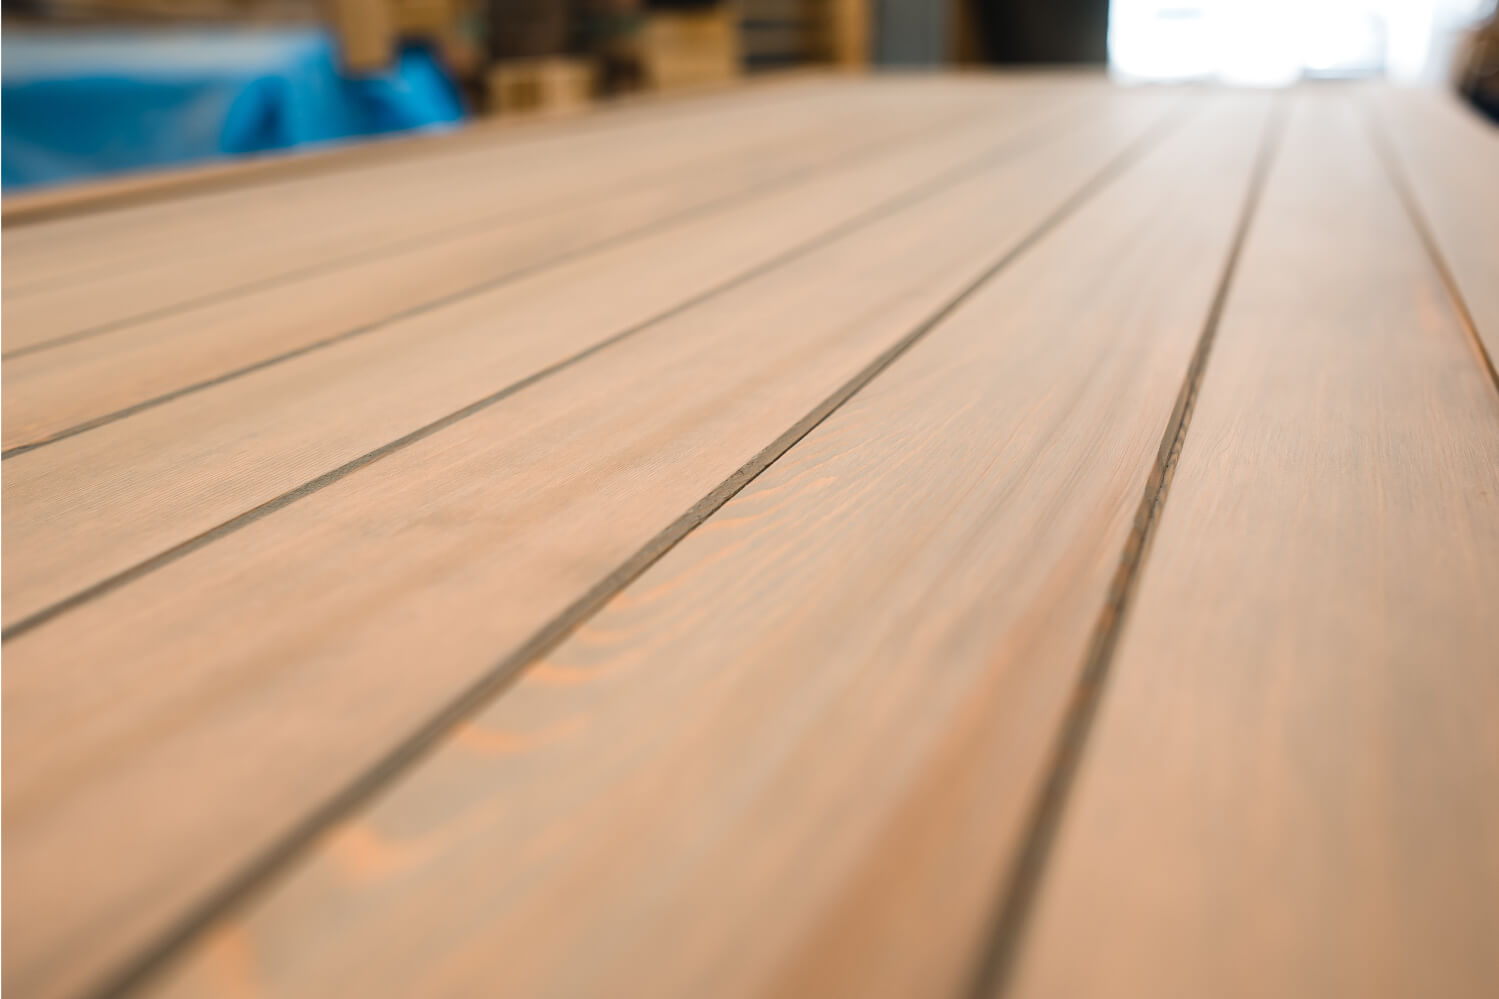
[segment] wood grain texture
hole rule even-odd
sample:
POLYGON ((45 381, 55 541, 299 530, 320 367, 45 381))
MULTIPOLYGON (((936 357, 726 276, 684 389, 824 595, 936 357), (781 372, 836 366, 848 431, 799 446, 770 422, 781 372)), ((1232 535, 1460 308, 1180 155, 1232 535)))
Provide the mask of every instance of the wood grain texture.
MULTIPOLYGON (((826 172, 767 198, 743 203, 373 331, 6 461, 4 599, 7 626, 131 567, 617 334, 621 334, 898 200, 1047 138, 1026 131, 1051 113, 1039 108, 1037 115, 999 113, 992 122, 842 170, 826 172)), ((1142 123, 1165 107, 1154 99, 1128 99, 1112 120, 1142 123)), ((1107 129, 1093 137, 1080 119, 1067 147, 1085 153, 1114 147, 1107 129)))
MULTIPOLYGON (((488 669, 956 293, 1141 135, 1174 100, 1104 102, 1086 126, 993 159, 866 225, 616 344, 7 643, 5 654, 5 906, 29 917, 6 928, 5 986, 33 996, 65 995, 120 965, 382 755, 488 669)), ((356 363, 306 369, 270 396, 204 394, 243 419, 261 419, 255 400, 273 400, 279 418, 258 434, 265 440, 317 412, 338 415, 341 436, 403 401, 425 397, 449 406, 468 397, 442 381, 424 383, 407 347, 402 378, 384 384, 356 363), (342 397, 319 395, 321 385, 342 379, 342 397)), ((23 463, 124 427, 122 464, 140 481, 211 457, 254 435, 231 420, 199 440, 199 457, 171 442, 195 435, 197 419, 177 414, 159 438, 126 421, 7 462, 7 490, 23 463)), ((639 270, 592 302, 556 271, 516 343, 549 344, 567 331, 540 310, 584 306, 615 322, 645 282, 639 270)), ((495 340, 493 320, 472 312, 467 329, 447 316, 448 353, 471 370, 495 340)), ((299 453, 284 438, 265 453, 297 483, 339 443, 327 436, 299 453)), ((687 272, 745 235, 705 231, 678 247, 675 265, 687 272)), ((878 172, 783 205, 777 218, 809 213, 835 195, 893 183, 878 172)), ((208 478, 200 496, 242 510, 260 476, 233 487, 208 478)), ((585 311, 563 313, 573 331, 596 329, 585 311)), ((14 507, 6 495, 7 547, 14 507)))
MULTIPOLYGON (((4 444, 7 449, 45 441, 72 428, 338 337, 362 335, 374 326, 495 288, 503 282, 716 212, 722 214, 756 199, 772 211, 774 194, 846 166, 901 152, 901 144, 940 143, 963 122, 990 138, 1007 105, 1016 125, 1040 120, 1050 105, 1040 98, 1017 105, 1001 96, 937 105, 856 108, 768 144, 687 165, 640 183, 499 224, 483 220, 443 239, 427 241, 334 270, 318 267, 272 285, 6 361, 4 369, 4 444)), ((497 193, 509 186, 502 173, 493 180, 497 193)))
POLYGON ((1348 103, 1300 98, 1243 257, 1138 592, 1008 997, 1486 997, 1499 989, 1499 614, 1499 397, 1468 343, 1447 293, 1348 103))
POLYGON ((179 967, 162 994, 316 996, 341 988, 363 995, 609 996, 627 981, 633 994, 656 996, 951 996, 962 990, 998 881, 1115 572, 1223 267, 1265 121, 1265 99, 1214 102, 1005 270, 634 583, 367 812, 334 831, 296 872, 179 967))
POLYGON ((1499 184, 1499 129, 1449 95, 1422 90, 1383 89, 1370 95, 1380 127, 1392 148, 1396 180, 1407 183, 1419 215, 1428 229, 1491 363, 1499 362, 1499 184))

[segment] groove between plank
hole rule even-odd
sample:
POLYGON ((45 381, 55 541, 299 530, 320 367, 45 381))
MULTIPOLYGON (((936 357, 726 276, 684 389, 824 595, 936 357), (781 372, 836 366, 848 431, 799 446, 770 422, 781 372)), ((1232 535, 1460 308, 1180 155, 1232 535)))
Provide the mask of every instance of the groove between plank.
POLYGON ((85 994, 96 999, 126 995, 145 983, 217 920, 253 897, 324 831, 364 805, 431 752, 456 726, 506 690, 521 672, 568 637, 603 606, 1000 273, 1113 181, 1186 119, 1189 109, 1180 107, 1162 117, 1099 170, 1019 242, 993 262, 946 303, 883 352, 601 580, 500 661, 366 771, 325 802, 189 914, 160 940, 114 977, 85 994))
MULTIPOLYGON (((9 641, 73 609, 105 595, 340 480, 358 470, 480 412, 510 396, 658 324, 834 242, 870 224, 931 197, 1015 153, 1024 141, 1052 131, 1074 127, 1071 120, 1063 118, 1024 130, 978 156, 807 240, 642 322, 621 330, 590 346, 349 461, 178 544, 14 622, 0 631, 0 643, 9 641)), ((1161 124, 1147 132, 1147 138, 1176 118, 1168 113, 1161 124)))
MULTIPOLYGON (((417 304, 375 320, 108 413, 0 452, 0 460, 6 460, 251 374, 385 328, 521 280, 674 227, 802 181, 822 171, 876 157, 894 147, 963 122, 982 118, 986 111, 945 119, 938 125, 861 147, 825 163, 808 166, 759 184, 702 203, 531 265, 522 266, 456 291, 417 304)), ((17 349, 0 360, 13 358, 103 334, 122 327, 275 287, 312 275, 340 271, 348 260, 333 264, 318 265, 136 317, 17 349)), ((1060 118, 1024 130, 1004 142, 1003 149, 1068 124, 1060 118)), ((406 251, 376 252, 360 260, 361 264, 406 251)), ((458 234, 458 230, 450 230, 426 246, 435 247, 458 234)))
POLYGON ((1183 445, 1206 366, 1237 267, 1283 132, 1287 113, 1285 99, 1280 99, 1266 128, 1224 268, 1163 437, 1155 468, 1149 477, 1109 595, 1094 630, 1094 636, 1059 731, 1049 767, 1013 863, 999 894, 985 949, 979 956, 968 994, 971 999, 997 999, 1005 994, 1056 835, 1065 815, 1067 801, 1102 697, 1113 657, 1183 445))
POLYGON ((1384 123, 1372 108, 1363 103, 1363 115, 1376 155, 1436 271, 1453 305, 1460 324, 1495 390, 1499 392, 1499 372, 1480 335, 1474 318, 1416 197, 1408 176, 1384 123))

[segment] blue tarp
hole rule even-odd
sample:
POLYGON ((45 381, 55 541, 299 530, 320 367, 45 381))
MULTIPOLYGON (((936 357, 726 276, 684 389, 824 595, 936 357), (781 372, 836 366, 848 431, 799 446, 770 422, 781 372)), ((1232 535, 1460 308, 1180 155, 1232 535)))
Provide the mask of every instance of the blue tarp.
POLYGON ((3 39, 3 146, 3 184, 7 190, 135 169, 199 161, 415 128, 448 126, 464 117, 460 97, 432 54, 421 47, 406 48, 390 72, 351 79, 340 75, 335 46, 326 32, 312 28, 27 33, 6 28, 3 39))

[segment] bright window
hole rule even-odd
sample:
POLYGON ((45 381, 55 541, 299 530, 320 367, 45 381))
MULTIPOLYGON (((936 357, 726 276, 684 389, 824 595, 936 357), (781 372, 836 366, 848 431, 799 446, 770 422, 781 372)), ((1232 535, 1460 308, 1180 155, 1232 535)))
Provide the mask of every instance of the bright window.
POLYGON ((1111 0, 1109 46, 1111 69, 1119 78, 1149 80, 1210 80, 1261 85, 1281 85, 1306 77, 1387 75, 1405 80, 1432 75, 1456 29, 1490 12, 1493 0, 1177 0, 1111 0))

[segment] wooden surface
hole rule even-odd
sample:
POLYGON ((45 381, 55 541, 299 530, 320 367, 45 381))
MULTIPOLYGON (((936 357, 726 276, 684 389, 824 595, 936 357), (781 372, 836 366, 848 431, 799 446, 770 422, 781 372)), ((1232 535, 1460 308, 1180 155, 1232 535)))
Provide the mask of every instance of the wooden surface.
POLYGON ((1494 135, 1442 96, 1356 88, 1282 95, 1112 90, 1099 78, 1044 74, 806 81, 387 155, 7 229, 4 318, 4 987, 15 995, 558 996, 654 995, 1487 995, 1499 987, 1499 815, 1499 654, 1499 391, 1485 347, 1495 339, 1494 135))
POLYGON ((1466 338, 1453 304, 1349 106, 1309 99, 1296 107, 1233 287, 1160 528, 1113 666, 1113 677, 1038 906, 1014 996, 1492 996, 1499 974, 1499 744, 1494 723, 1499 678, 1499 397, 1466 338))

